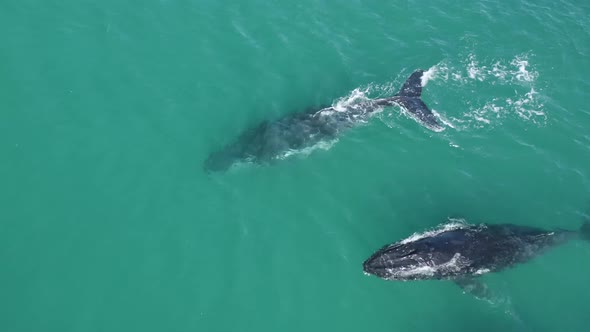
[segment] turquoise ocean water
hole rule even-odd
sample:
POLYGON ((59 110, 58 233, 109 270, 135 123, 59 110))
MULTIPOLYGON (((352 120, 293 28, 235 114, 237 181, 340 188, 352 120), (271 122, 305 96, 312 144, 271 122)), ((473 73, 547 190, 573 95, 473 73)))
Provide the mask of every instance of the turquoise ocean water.
POLYGON ((590 5, 583 1, 272 1, 150 0, 141 2, 4 0, 0 6, 0 331, 469 331, 587 331, 590 308, 590 244, 575 241, 554 249, 527 264, 482 277, 497 296, 490 302, 477 300, 447 281, 389 282, 362 274, 362 261, 383 245, 440 225, 450 216, 463 216, 469 222, 507 222, 538 227, 578 229, 590 202, 590 20, 590 5), (221 174, 206 174, 202 166, 207 156, 256 123, 324 104, 341 104, 394 93, 415 68, 429 70, 423 98, 446 128, 438 133, 423 127, 399 108, 389 108, 343 135, 332 145, 267 166, 246 165, 221 174))

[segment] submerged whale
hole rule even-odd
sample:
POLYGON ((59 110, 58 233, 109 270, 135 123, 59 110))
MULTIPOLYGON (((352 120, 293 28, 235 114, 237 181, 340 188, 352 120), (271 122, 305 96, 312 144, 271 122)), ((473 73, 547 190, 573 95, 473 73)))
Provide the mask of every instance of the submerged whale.
POLYGON ((415 70, 406 81, 398 93, 391 97, 371 100, 348 107, 344 110, 337 110, 333 107, 328 107, 317 110, 292 114, 275 121, 267 121, 245 131, 235 141, 218 151, 211 153, 204 163, 204 170, 209 171, 225 171, 233 165, 240 162, 251 162, 261 164, 268 163, 281 158, 290 153, 314 147, 323 142, 330 142, 337 138, 341 132, 365 120, 375 111, 387 106, 398 105, 404 108, 421 123, 432 130, 439 131, 443 129, 431 111, 421 99, 423 70, 415 70))
POLYGON ((450 223, 436 230, 414 235, 404 240, 383 247, 367 259, 363 264, 363 272, 388 280, 410 280, 443 279, 452 280, 466 291, 478 297, 487 298, 487 287, 475 278, 487 273, 499 271, 530 260, 548 249, 578 238, 590 241, 590 222, 586 221, 578 231, 573 231, 560 229, 548 230, 532 227, 509 224, 492 224, 470 225, 458 223, 450 223))

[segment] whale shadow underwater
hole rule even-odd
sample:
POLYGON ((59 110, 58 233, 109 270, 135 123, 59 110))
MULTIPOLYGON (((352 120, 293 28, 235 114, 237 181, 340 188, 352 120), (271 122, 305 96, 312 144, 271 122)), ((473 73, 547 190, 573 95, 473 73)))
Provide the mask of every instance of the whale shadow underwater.
POLYGON ((245 131, 234 141, 217 151, 212 152, 204 162, 204 171, 209 172, 224 172, 236 164, 247 162, 259 164, 269 164, 286 156, 306 149, 313 148, 325 143, 334 141, 343 131, 363 122, 376 111, 389 106, 398 105, 406 110, 423 125, 435 131, 440 131, 444 129, 437 121, 434 115, 421 98, 423 70, 416 70, 407 79, 397 94, 391 97, 375 99, 348 107, 344 110, 337 110, 333 107, 329 107, 291 114, 287 116, 274 121, 265 121, 260 124, 245 131))
POLYGON ((503 270, 528 261, 552 248, 575 239, 590 241, 590 221, 585 221, 579 230, 575 231, 562 229, 546 230, 539 228, 509 224, 490 224, 470 225, 462 223, 449 223, 435 230, 413 235, 406 239, 384 246, 363 262, 363 270, 365 274, 376 276, 382 279, 403 281, 416 280, 451 280, 465 291, 481 299, 490 299, 490 293, 486 285, 477 279, 482 275, 503 270))

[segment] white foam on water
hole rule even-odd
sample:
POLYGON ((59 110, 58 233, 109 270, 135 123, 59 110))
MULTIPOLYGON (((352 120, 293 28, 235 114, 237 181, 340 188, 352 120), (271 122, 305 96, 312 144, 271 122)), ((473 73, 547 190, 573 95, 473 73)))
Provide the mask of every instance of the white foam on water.
POLYGON ((441 78, 444 82, 452 81, 460 83, 467 83, 471 81, 489 82, 494 85, 497 84, 507 85, 515 81, 533 83, 539 78, 539 73, 532 68, 527 55, 518 55, 509 60, 495 60, 489 61, 487 65, 482 63, 475 54, 469 54, 465 60, 460 60, 456 66, 451 60, 442 61, 428 70, 427 81, 433 78, 441 78))
POLYGON ((442 124, 448 127, 450 127, 454 129, 456 128, 454 124, 448 119, 442 115, 434 109, 432 109, 432 113, 434 114, 436 118, 442 122, 442 124))
POLYGON ((292 156, 296 155, 307 156, 317 149, 326 150, 326 151, 330 149, 337 143, 338 139, 327 141, 321 141, 311 146, 300 149, 292 149, 287 151, 283 154, 277 157, 279 159, 285 159, 292 156))
POLYGON ((364 89, 356 88, 348 95, 344 97, 337 100, 332 106, 334 110, 340 112, 344 112, 351 108, 355 107, 361 103, 370 101, 366 94, 370 91, 370 86, 364 89))
POLYGON ((511 64, 518 68, 514 73, 515 78, 519 81, 529 82, 533 82, 538 77, 538 73, 534 71, 530 72, 526 69, 529 64, 528 59, 525 57, 519 56, 512 60, 511 64))
POLYGON ((421 77, 421 86, 424 87, 425 87, 428 82, 436 77, 438 68, 435 66, 433 66, 426 71, 425 71, 421 77))
POLYGON ((501 64, 500 62, 496 62, 492 67, 492 69, 491 74, 495 77, 501 80, 504 80, 508 74, 508 72, 506 66, 501 64))
POLYGON ((475 79, 480 81, 484 81, 485 80, 486 68, 485 66, 481 67, 476 59, 475 55, 471 54, 469 56, 469 62, 467 66, 468 77, 471 79, 475 79))
POLYGON ((490 272, 490 269, 482 268, 484 269, 479 269, 473 273, 476 275, 480 275, 485 274, 490 272))
POLYGON ((440 225, 436 228, 422 233, 414 233, 409 237, 399 242, 401 244, 405 244, 419 240, 423 238, 436 236, 437 235, 448 231, 465 228, 465 227, 470 226, 462 219, 449 219, 450 222, 442 225, 440 225))
POLYGON ((460 95, 461 91, 472 91, 471 95, 460 97, 466 111, 456 114, 449 111, 437 112, 436 116, 447 126, 459 130, 470 128, 482 128, 501 124, 506 118, 511 117, 541 125, 547 120, 538 83, 539 74, 535 69, 528 54, 517 55, 510 59, 504 59, 480 60, 475 54, 471 53, 464 60, 456 61, 448 60, 442 61, 429 69, 427 81, 438 80, 445 84, 443 88, 456 95, 460 95), (505 87, 511 88, 487 88, 488 92, 495 90, 500 91, 489 99, 479 93, 482 89, 482 85, 505 87))
POLYGON ((454 148, 459 148, 461 147, 457 144, 452 142, 449 142, 449 146, 453 147, 454 148))
POLYGON ((475 117, 474 115, 474 119, 481 122, 488 124, 489 124, 492 122, 482 117, 480 117, 476 115, 475 117))

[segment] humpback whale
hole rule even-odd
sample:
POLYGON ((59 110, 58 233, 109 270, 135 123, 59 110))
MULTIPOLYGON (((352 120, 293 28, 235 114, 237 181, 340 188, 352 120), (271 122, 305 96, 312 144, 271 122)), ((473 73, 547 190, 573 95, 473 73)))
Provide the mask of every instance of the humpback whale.
POLYGON ((550 230, 511 224, 489 224, 471 225, 460 223, 449 223, 433 231, 417 234, 398 242, 384 246, 363 262, 363 270, 365 274, 373 275, 386 280, 411 280, 444 279, 453 281, 464 290, 480 298, 487 298, 487 287, 476 278, 487 273, 499 271, 530 260, 548 249, 578 238, 590 241, 590 222, 586 221, 578 231, 560 229, 550 230))
POLYGON ((204 163, 204 170, 209 171, 225 171, 235 164, 241 162, 251 162, 261 164, 270 163, 293 152, 315 147, 324 142, 334 141, 340 133, 367 119, 375 111, 388 106, 398 105, 405 109, 421 123, 432 130, 439 131, 443 129, 431 111, 421 99, 423 70, 416 70, 407 79, 397 94, 391 97, 369 100, 362 103, 350 106, 343 110, 338 110, 333 107, 327 107, 317 110, 295 113, 274 121, 265 121, 260 124, 245 131, 234 141, 221 149, 210 154, 204 163))

